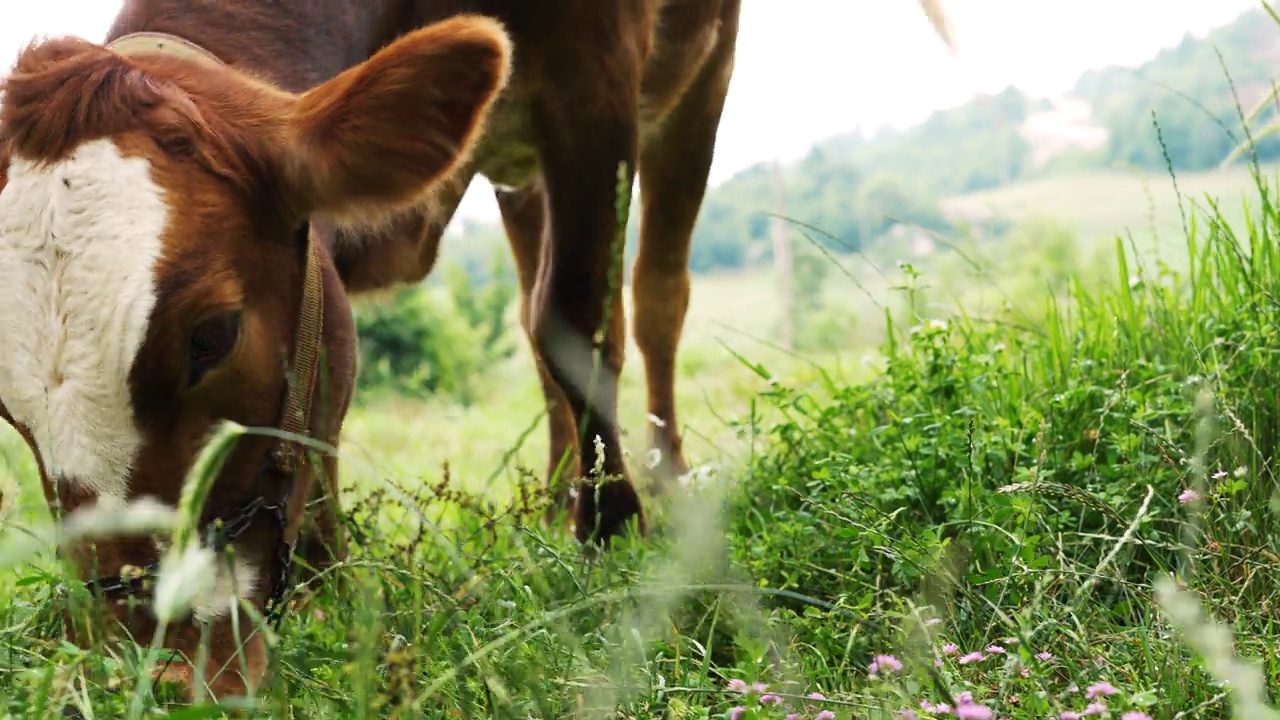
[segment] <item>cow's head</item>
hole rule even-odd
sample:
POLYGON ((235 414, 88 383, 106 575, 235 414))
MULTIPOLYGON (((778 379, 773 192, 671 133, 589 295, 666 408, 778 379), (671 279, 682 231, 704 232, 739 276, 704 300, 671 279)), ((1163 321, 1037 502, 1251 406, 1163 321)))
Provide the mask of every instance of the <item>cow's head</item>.
MULTIPOLYGON (((116 502, 147 495, 176 504, 182 481, 216 421, 226 418, 248 426, 279 426, 304 284, 308 216, 369 217, 414 202, 450 171, 471 148, 494 97, 506 83, 511 50, 507 38, 495 21, 470 17, 451 20, 400 38, 366 62, 307 92, 295 95, 220 64, 163 52, 125 54, 75 38, 33 43, 18 59, 0 94, 0 416, 17 428, 35 453, 49 498, 68 510, 86 502, 116 502)), ((327 392, 317 396, 312 430, 333 442, 352 389, 355 340, 348 307, 326 250, 319 253, 324 292, 327 392)), ((246 501, 268 462, 273 438, 242 438, 213 486, 210 503, 246 501)), ((115 573, 122 562, 139 565, 155 560, 150 543, 121 543, 112 549, 98 543, 97 573, 115 573)), ((237 550, 240 587, 264 585, 266 534, 237 550)), ((206 609, 213 617, 229 607, 224 601, 206 609)))

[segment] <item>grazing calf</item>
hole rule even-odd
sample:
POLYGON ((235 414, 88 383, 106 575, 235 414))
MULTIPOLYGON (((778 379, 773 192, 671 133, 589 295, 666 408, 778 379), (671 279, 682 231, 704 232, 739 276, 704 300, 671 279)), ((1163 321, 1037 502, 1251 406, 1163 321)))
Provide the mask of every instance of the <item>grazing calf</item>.
MULTIPOLYGON (((17 59, 0 96, 0 414, 34 451, 50 507, 60 512, 148 496, 176 505, 184 478, 216 420, 277 428, 335 445, 353 390, 357 347, 347 294, 420 280, 431 270, 441 231, 476 172, 494 181, 522 285, 522 321, 531 339, 551 415, 552 465, 568 480, 597 465, 617 482, 587 482, 576 496, 577 537, 605 541, 645 518, 621 456, 615 409, 624 333, 619 290, 608 283, 615 256, 615 191, 620 163, 629 181, 638 167, 642 204, 641 248, 634 271, 635 336, 644 356, 654 437, 669 474, 685 470, 675 416, 674 359, 689 294, 688 251, 733 63, 740 0, 298 0, 292 3, 208 0, 126 0, 103 45, 68 37, 33 43, 17 59), (597 353, 603 360, 598 391, 586 387, 597 353)), ((209 663, 200 679, 189 664, 170 667, 190 687, 203 681, 218 695, 241 692, 266 678, 265 648, 233 596, 278 613, 309 497, 320 495, 319 544, 338 555, 335 458, 316 459, 289 440, 254 433, 239 440, 215 479, 201 518, 205 543, 235 551, 188 619, 170 626, 166 643, 194 658, 202 629, 210 630, 209 663), (232 633, 233 619, 251 636, 241 644, 232 633), (244 651, 248 675, 233 656, 244 651)), ((71 554, 90 587, 113 599, 140 591, 124 566, 153 568, 161 550, 151 540, 123 539, 76 547, 71 554)), ((138 639, 151 637, 153 617, 112 603, 112 612, 138 639)))
MULTIPOLYGON (((36 455, 48 500, 63 511, 148 496, 176 505, 183 478, 216 419, 302 431, 334 445, 354 387, 355 334, 349 305, 328 248, 308 242, 307 217, 317 211, 350 217, 405 205, 441 180, 471 148, 493 99, 508 80, 510 43, 497 21, 461 16, 402 36, 368 60, 299 95, 192 53, 116 51, 76 39, 56 39, 28 47, 5 82, 0 127, 0 415, 17 428, 36 455)), ((337 472, 332 456, 315 468, 292 444, 253 434, 238 442, 211 489, 202 521, 224 520, 209 543, 235 546, 234 571, 222 569, 213 593, 197 599, 192 621, 172 626, 167 643, 195 658, 202 623, 211 622, 209 675, 228 667, 210 686, 220 692, 243 690, 245 681, 261 681, 265 666, 260 632, 245 643, 251 678, 240 677, 232 632, 232 586, 261 609, 283 592, 292 549, 317 470, 331 484, 337 472)), ((82 575, 109 596, 134 589, 121 568, 153 566, 160 550, 150 541, 101 542, 73 553, 82 575)), ((150 616, 112 605, 135 637, 145 640, 155 628, 150 616)), ((177 666, 178 677, 192 683, 189 666, 177 666)))

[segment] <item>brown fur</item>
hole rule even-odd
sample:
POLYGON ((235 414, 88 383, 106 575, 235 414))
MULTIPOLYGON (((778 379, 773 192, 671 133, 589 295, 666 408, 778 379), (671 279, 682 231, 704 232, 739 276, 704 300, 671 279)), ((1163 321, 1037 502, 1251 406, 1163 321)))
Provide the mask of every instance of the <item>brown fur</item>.
MULTIPOLYGON (((129 376, 135 419, 144 440, 129 479, 130 493, 176 504, 183 479, 216 419, 228 418, 249 426, 273 426, 279 423, 301 294, 306 220, 310 213, 351 214, 374 213, 410 204, 469 152, 491 101, 506 81, 510 51, 508 39, 493 20, 460 17, 401 38, 368 61, 303 94, 294 95, 236 71, 164 55, 121 56, 87 41, 63 37, 30 46, 5 81, 0 116, 0 169, 14 156, 54 162, 90 139, 109 138, 127 155, 146 158, 173 211, 156 274, 158 295, 149 330, 129 376), (237 308, 244 319, 233 350, 194 387, 186 387, 190 329, 203 318, 237 308)), ((205 505, 203 521, 223 516, 259 494, 271 500, 287 493, 291 512, 283 541, 295 542, 316 477, 307 464, 291 479, 264 468, 272 439, 253 434, 237 443, 205 505)), ((311 424, 313 436, 334 446, 353 391, 356 358, 354 325, 345 292, 329 252, 322 248, 325 304, 323 390, 316 391, 311 424)), ((246 682, 260 683, 266 668, 260 635, 248 641, 249 678, 240 676, 229 617, 211 627, 208 685, 219 694, 244 691, 246 682)), ((72 551, 85 579, 156 561, 158 551, 149 540, 101 542, 72 551)), ((261 608, 279 566, 272 551, 282 539, 269 514, 261 512, 236 543, 237 552, 260 567, 261 579, 251 600, 261 608)), ((68 513, 95 499, 72 483, 54 483, 41 466, 43 484, 51 505, 68 513)), ((167 643, 194 658, 200 628, 187 621, 170 628, 167 643)), ((113 606, 113 614, 138 638, 147 638, 154 628, 147 615, 113 606)), ((319 518, 320 532, 333 540, 337 517, 331 505, 319 518)), ((335 486, 336 462, 324 459, 321 495, 335 486)), ((189 666, 177 674, 193 680, 189 666)))
MULTIPOLYGON (((620 290, 607 287, 615 240, 614 197, 619 162, 641 178, 641 251, 634 270, 635 334, 645 360, 654 445, 663 451, 666 477, 686 469, 675 416, 674 361, 689 292, 688 253, 731 72, 740 0, 297 0, 293 3, 168 0, 126 0, 106 40, 139 31, 168 32, 199 44, 231 67, 218 67, 165 55, 120 56, 90 42, 60 38, 28 47, 7 81, 0 111, 0 190, 9 154, 52 161, 93 138, 111 137, 125 152, 151 160, 157 181, 175 200, 175 222, 165 237, 156 318, 130 379, 138 423, 147 442, 138 459, 130 490, 175 502, 182 478, 215 419, 228 418, 253 426, 278 422, 302 281, 302 230, 324 244, 327 361, 328 403, 314 406, 312 433, 335 446, 355 381, 355 336, 346 295, 419 280, 432 269, 442 231, 474 175, 483 174, 499 186, 499 202, 521 279, 521 319, 531 339, 552 420, 550 473, 564 460, 562 482, 598 465, 617 482, 590 477, 579 487, 574 515, 578 538, 607 541, 634 521, 645 531, 645 515, 623 462, 616 419, 616 376, 622 369, 625 326, 620 290), (237 349, 196 388, 183 389, 184 347, 191 325, 215 312, 240 307, 245 317, 237 349), (598 349, 604 359, 603 383, 589 400, 581 373, 598 349), (600 342, 594 341, 609 302, 611 319, 600 342), (595 436, 603 441, 604 457, 596 458, 595 436)), ((205 519, 225 513, 263 486, 287 481, 261 471, 269 439, 249 436, 238 444, 209 498, 205 519)), ((319 522, 321 545, 336 546, 336 461, 328 458, 318 485, 307 468, 288 487, 294 509, 315 492, 328 500, 319 522)), ((103 574, 155 559, 150 543, 120 541, 77 556, 103 574)), ((236 663, 210 684, 220 695, 263 680, 265 662, 260 638, 249 643, 250 677, 240 678, 236 663)), ((263 519, 236 544, 244 553, 271 546, 278 537, 263 519)), ((212 628, 212 665, 225 663, 235 649, 225 621, 212 628)), ((71 496, 45 479, 46 493, 68 510, 92 498, 71 496)), ((173 629, 172 646, 194 651, 194 625, 173 629)), ((293 512, 286 537, 295 538, 304 519, 293 512)), ((261 556, 265 578, 275 564, 261 556)), ((129 626, 145 636, 146 622, 129 626)), ((252 600, 263 602, 266 582, 252 600)))
MULTIPOLYGON (((422 279, 433 267, 440 235, 471 177, 481 173, 498 185, 499 204, 521 282, 521 319, 530 336, 549 414, 550 450, 547 475, 568 482, 597 465, 594 437, 599 435, 605 446, 603 473, 623 480, 604 487, 597 506, 590 481, 582 485, 575 513, 578 538, 609 539, 634 517, 644 529, 645 517, 622 460, 616 421, 616 383, 606 382, 597 389, 595 411, 584 419, 587 402, 582 380, 567 369, 591 364, 591 342, 610 302, 612 322, 598 349, 611 373, 621 372, 624 325, 619 291, 609 297, 606 286, 614 232, 615 172, 620 161, 641 176, 641 252, 633 273, 633 329, 645 363, 650 413, 660 421, 651 426, 651 444, 663 453, 657 476, 663 481, 687 471, 675 411, 674 362, 689 295, 688 253, 692 229, 704 193, 718 125, 732 69, 740 0, 632 0, 611 4, 608 12, 585 0, 560 0, 532 5, 499 0, 471 2, 414 2, 427 21, 464 7, 499 16, 511 33, 517 52, 512 81, 497 104, 471 162, 458 167, 459 187, 437 197, 436 205, 399 221, 399 228, 368 230, 327 226, 347 287, 355 292, 422 279)), ((568 504, 568 493, 558 492, 561 504, 568 504)))

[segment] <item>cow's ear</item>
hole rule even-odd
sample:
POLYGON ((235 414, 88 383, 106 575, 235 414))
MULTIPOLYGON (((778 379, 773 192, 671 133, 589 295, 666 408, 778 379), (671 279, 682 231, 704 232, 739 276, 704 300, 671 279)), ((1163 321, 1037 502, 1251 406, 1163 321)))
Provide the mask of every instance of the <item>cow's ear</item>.
POLYGON ((497 20, 476 16, 460 16, 405 35, 376 53, 373 57, 297 97, 286 123, 284 168, 286 189, 305 211, 340 215, 374 213, 410 204, 452 170, 468 154, 482 131, 491 104, 507 84, 512 52, 510 40, 497 20))

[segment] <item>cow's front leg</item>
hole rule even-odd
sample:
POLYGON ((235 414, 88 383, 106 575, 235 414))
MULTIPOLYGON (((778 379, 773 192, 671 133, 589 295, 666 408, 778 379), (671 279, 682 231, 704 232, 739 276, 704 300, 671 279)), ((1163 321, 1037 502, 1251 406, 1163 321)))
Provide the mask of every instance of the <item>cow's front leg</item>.
POLYGON ((557 82, 544 84, 535 103, 540 158, 547 197, 547 214, 540 274, 531 308, 532 336, 551 376, 564 392, 579 432, 582 471, 586 476, 577 493, 574 515, 578 540, 603 543, 624 532, 628 521, 635 519, 642 534, 647 528, 640 500, 625 468, 617 423, 618 378, 624 362, 625 328, 621 298, 622 233, 615 218, 619 167, 625 165, 624 183, 631 188, 638 148, 637 111, 642 62, 639 50, 625 44, 604 48, 567 43, 543 70, 557 82))

